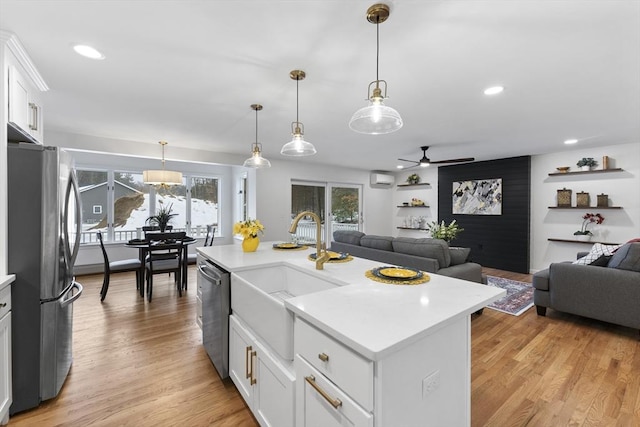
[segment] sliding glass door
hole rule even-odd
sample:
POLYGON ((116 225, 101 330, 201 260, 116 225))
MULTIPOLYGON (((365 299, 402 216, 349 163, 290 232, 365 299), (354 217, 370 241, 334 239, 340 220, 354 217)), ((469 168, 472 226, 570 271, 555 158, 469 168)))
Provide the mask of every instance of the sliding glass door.
MULTIPOLYGON (((353 230, 362 230, 362 199, 361 195, 362 185, 293 181, 291 189, 291 217, 292 221, 300 212, 310 211, 316 214, 321 220, 321 235, 323 241, 328 242, 332 240, 333 231, 346 229, 353 230)), ((312 217, 308 216, 300 220, 294 237, 298 242, 311 244, 316 243, 317 227, 312 217)))

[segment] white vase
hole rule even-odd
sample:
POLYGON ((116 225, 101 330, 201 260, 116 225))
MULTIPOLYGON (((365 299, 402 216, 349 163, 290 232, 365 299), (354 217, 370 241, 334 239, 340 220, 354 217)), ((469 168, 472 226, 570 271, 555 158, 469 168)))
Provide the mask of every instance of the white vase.
POLYGON ((574 235, 575 239, 581 241, 588 241, 590 240, 592 236, 588 234, 583 234, 579 235, 574 235))
POLYGON ((591 169, 591 167, 587 165, 583 166, 581 166, 580 169, 582 171, 590 171, 591 169))

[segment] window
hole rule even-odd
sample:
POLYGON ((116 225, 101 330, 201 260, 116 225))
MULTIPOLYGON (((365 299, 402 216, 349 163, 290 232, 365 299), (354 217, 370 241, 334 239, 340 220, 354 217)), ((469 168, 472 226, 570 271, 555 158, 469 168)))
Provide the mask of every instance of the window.
POLYGON ((102 231, 106 241, 126 241, 142 236, 142 226, 147 225, 147 218, 155 213, 159 206, 171 206, 172 212, 178 214, 170 222, 174 230, 183 231, 194 237, 204 237, 206 233, 206 226, 212 224, 218 225, 220 221, 218 205, 219 193, 219 179, 212 177, 200 177, 185 175, 183 185, 164 187, 143 184, 142 173, 129 171, 104 171, 77 169, 82 204, 83 230, 82 243, 96 242, 95 231, 102 231))

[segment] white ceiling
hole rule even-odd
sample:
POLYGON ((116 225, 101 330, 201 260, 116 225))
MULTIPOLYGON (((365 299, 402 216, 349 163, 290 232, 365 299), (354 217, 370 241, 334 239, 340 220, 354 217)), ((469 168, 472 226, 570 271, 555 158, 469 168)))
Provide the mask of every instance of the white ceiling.
POLYGON ((420 145, 430 145, 429 157, 433 160, 472 156, 478 160, 563 151, 565 138, 578 138, 583 146, 608 145, 640 141, 640 2, 633 0, 529 0, 388 1, 392 16, 380 26, 380 78, 388 81, 388 104, 399 111, 405 123, 400 131, 387 135, 366 136, 348 129, 350 115, 365 104, 367 86, 375 77, 375 26, 365 20, 366 9, 376 1, 317 0, 121 1, 0 0, 0 28, 16 33, 50 88, 45 95, 45 129, 150 143, 165 140, 174 146, 248 155, 255 136, 255 113, 249 108, 253 102, 265 105, 259 116, 259 140, 268 159, 285 159, 278 151, 289 138, 296 111, 296 83, 288 77, 290 69, 306 70, 307 78, 299 83, 300 121, 304 123, 306 139, 316 145, 319 154, 300 160, 375 170, 394 170, 399 158, 421 158, 420 145), (99 62, 78 56, 70 47, 76 43, 88 43, 103 52, 107 58, 99 62), (493 98, 482 95, 485 87, 502 84, 506 92, 493 98))

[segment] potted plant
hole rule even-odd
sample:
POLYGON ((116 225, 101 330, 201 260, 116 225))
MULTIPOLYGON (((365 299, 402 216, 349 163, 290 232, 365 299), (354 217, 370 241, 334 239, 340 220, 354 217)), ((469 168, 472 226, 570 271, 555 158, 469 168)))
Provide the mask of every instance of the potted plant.
POLYGON ((161 232, 165 232, 166 228, 168 224, 172 218, 178 215, 177 213, 172 213, 172 203, 166 207, 162 206, 157 210, 156 214, 151 216, 147 218, 146 222, 151 225, 155 225, 159 226, 161 232))
POLYGON ((449 243, 461 232, 465 230, 459 227, 455 219, 449 224, 447 226, 443 220, 439 225, 436 221, 434 221, 428 224, 427 228, 430 233, 432 238, 441 239, 449 243))
POLYGON ((588 158, 584 158, 580 159, 577 163, 577 166, 581 168, 581 170, 585 170, 587 171, 596 166, 597 165, 597 161, 590 157, 586 157, 588 158))
POLYGON ((605 218, 599 213, 594 214, 592 213, 586 213, 583 217, 583 222, 580 230, 574 232, 574 236, 576 236, 580 240, 589 240, 593 233, 588 230, 588 225, 592 223, 601 224, 605 218))
POLYGON ((410 175, 409 175, 406 180, 408 184, 418 184, 420 181, 420 176, 415 173, 410 175))

